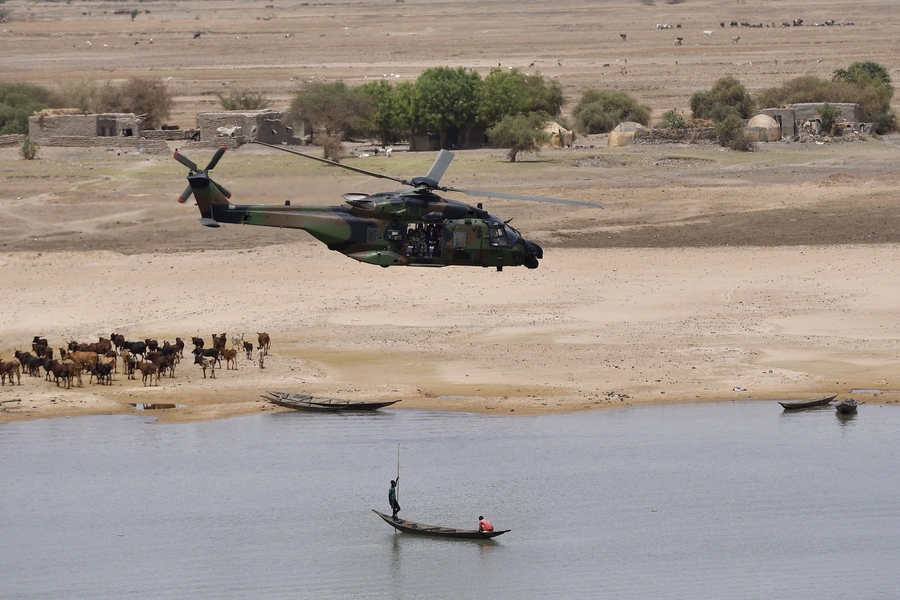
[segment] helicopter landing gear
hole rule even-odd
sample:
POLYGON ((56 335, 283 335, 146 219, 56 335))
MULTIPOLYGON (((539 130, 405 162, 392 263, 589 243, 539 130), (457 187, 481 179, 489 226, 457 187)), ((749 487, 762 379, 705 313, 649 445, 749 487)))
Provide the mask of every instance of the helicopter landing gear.
POLYGON ((534 269, 538 268, 539 264, 538 259, 533 255, 529 255, 525 257, 524 266, 529 269, 534 269))

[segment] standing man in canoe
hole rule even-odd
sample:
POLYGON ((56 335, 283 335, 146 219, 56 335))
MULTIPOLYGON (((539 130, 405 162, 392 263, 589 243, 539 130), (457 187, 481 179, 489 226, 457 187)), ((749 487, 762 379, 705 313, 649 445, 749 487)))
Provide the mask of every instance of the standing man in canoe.
POLYGON ((391 480, 390 484, 389 493, 389 502, 392 509, 392 518, 397 521, 397 513, 401 510, 399 504, 397 500, 397 492, 396 488, 399 484, 399 475, 396 480, 391 480))

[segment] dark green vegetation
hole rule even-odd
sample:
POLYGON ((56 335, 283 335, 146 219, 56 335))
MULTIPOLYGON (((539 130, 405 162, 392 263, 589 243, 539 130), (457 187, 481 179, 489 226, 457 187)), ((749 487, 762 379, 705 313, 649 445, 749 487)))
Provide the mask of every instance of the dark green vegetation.
POLYGON ((756 105, 752 97, 743 85, 734 76, 726 76, 717 80, 710 90, 694 92, 690 100, 690 105, 694 118, 706 119, 714 122, 720 144, 733 150, 750 151, 755 147, 744 132, 743 119, 750 119, 755 113, 756 105))
POLYGON ((516 69, 507 70, 495 68, 484 79, 476 72, 460 68, 436 67, 425 70, 415 82, 402 82, 396 85, 384 79, 350 89, 343 81, 329 82, 306 82, 293 99, 290 111, 293 119, 306 122, 313 131, 349 138, 355 136, 376 137, 385 145, 418 133, 440 134, 442 147, 449 147, 452 139, 465 146, 474 127, 492 128, 507 117, 524 116, 539 112, 549 118, 558 116, 564 103, 562 88, 558 82, 546 80, 542 75, 528 75, 516 69))
POLYGON ((626 121, 632 121, 645 125, 649 124, 651 110, 649 106, 639 104, 636 100, 625 92, 617 91, 608 91, 588 90, 582 96, 579 102, 573 109, 572 114, 575 129, 581 134, 592 134, 609 132, 620 123, 626 121))
POLYGON ((35 112, 53 105, 54 95, 53 91, 43 87, 26 83, 11 83, 7 84, 0 84, 0 135, 17 133, 28 134, 28 119, 35 112))

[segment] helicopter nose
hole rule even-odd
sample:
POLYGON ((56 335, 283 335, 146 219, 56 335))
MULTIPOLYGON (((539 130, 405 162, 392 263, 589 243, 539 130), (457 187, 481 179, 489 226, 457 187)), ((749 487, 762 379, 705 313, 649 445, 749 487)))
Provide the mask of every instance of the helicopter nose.
POLYGON ((543 251, 541 247, 537 243, 531 242, 526 240, 526 244, 528 249, 528 254, 532 255, 537 259, 543 259, 543 251))

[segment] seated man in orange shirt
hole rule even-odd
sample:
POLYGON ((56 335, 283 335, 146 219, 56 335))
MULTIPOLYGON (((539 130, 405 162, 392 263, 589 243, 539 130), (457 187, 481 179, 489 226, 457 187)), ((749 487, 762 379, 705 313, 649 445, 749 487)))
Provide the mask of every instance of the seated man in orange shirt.
POLYGON ((491 522, 483 517, 484 516, 479 516, 479 525, 478 532, 491 532, 495 530, 491 522))

